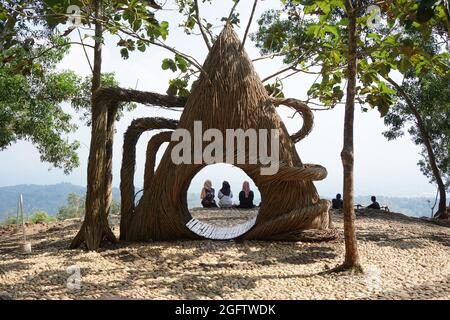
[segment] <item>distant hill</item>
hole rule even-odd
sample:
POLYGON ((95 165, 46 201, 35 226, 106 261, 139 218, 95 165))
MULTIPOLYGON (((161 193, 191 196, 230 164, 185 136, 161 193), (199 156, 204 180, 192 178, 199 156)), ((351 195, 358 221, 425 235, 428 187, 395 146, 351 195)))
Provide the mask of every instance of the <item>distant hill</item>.
MULTIPOLYGON (((4 187, 0 187, 0 221, 4 220, 7 216, 16 214, 19 195, 23 193, 25 209, 28 215, 37 210, 43 210, 54 216, 58 211, 58 209, 66 204, 67 197, 69 193, 74 193, 80 196, 84 196, 86 192, 86 188, 68 183, 62 183, 53 185, 20 185, 4 187)), ((430 200, 433 204, 434 199, 422 197, 394 197, 378 196, 376 200, 383 206, 387 205, 391 211, 399 212, 411 216, 419 217, 424 216, 430 216, 430 204, 426 201, 430 200)), ((199 193, 189 193, 187 197, 188 208, 200 207, 199 193)), ((357 196, 355 199, 355 204, 368 205, 370 202, 370 196, 357 196)), ((113 199, 120 201, 120 190, 114 187, 113 192, 113 199)), ((260 199, 255 199, 255 203, 259 203, 260 199)), ((137 198, 143 195, 141 192, 137 198)), ((333 197, 323 197, 330 199, 333 197)))
MULTIPOLYGON (((86 192, 86 188, 68 183, 59 183, 61 184, 49 185, 18 185, 14 186, 0 187, 0 221, 9 215, 15 215, 17 211, 17 207, 19 195, 23 193, 24 207, 27 213, 29 214, 37 210, 42 210, 54 216, 58 211, 58 209, 66 204, 67 197, 69 193, 74 193, 80 196, 84 196, 86 192)), ((120 198, 119 190, 115 188, 113 191, 113 196, 116 200, 120 198)))

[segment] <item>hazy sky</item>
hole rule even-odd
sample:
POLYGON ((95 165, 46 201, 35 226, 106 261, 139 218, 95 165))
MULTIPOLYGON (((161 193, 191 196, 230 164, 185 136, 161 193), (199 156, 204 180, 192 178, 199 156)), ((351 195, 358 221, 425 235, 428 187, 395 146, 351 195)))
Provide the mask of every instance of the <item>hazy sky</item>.
MULTIPOLYGON (((413 144, 408 136, 389 143, 382 135, 384 128, 383 121, 376 109, 363 114, 358 108, 355 117, 355 178, 357 195, 366 195, 370 194, 400 196, 412 196, 435 195, 435 189, 420 172, 417 165, 419 148, 413 144)), ((46 163, 41 163, 36 149, 29 142, 19 142, 0 154, 0 186, 20 184, 52 184, 64 181, 85 186, 90 130, 79 121, 80 129, 69 138, 81 141, 81 147, 79 151, 81 165, 69 175, 64 175, 63 170, 53 169, 46 163)), ((342 191, 342 167, 340 157, 342 145, 344 110, 342 105, 331 111, 315 112, 315 124, 312 133, 304 140, 297 144, 297 149, 303 162, 321 164, 328 169, 328 177, 323 181, 315 183, 319 191, 322 195, 331 195, 342 191)), ((121 86, 162 93, 166 92, 168 80, 175 75, 170 71, 161 71, 161 59, 174 56, 161 48, 152 48, 144 53, 131 53, 129 60, 123 60, 115 44, 118 40, 107 37, 103 60, 103 72, 115 72, 121 86)), ((174 10, 158 12, 157 17, 161 20, 168 20, 171 26, 168 43, 181 51, 192 55, 199 61, 204 61, 207 51, 201 36, 186 36, 182 29, 176 27, 181 21, 181 16, 174 10)), ((123 135, 127 127, 133 119, 141 117, 162 116, 176 118, 181 114, 152 107, 141 106, 136 110, 127 114, 117 125, 117 130, 114 153, 114 185, 118 187, 123 135)), ((194 180, 192 191, 198 191, 205 177, 213 178, 217 189, 221 180, 226 179, 230 180, 236 195, 245 176, 236 168, 223 170, 223 164, 214 168, 206 168, 194 180)), ((203 16, 216 26, 214 33, 219 34, 222 24, 220 18, 228 14, 232 1, 214 1, 214 8, 202 3, 200 10, 203 16)), ((304 99, 308 88, 314 80, 313 76, 299 75, 290 78, 284 82, 284 92, 287 97, 304 99)), ((81 47, 75 47, 59 66, 60 69, 71 69, 82 75, 89 75, 89 68, 81 47)), ((145 133, 138 144, 137 157, 136 185, 142 185, 145 147, 152 133, 145 133)), ((283 67, 278 59, 255 62, 255 67, 262 79, 283 67)), ((293 114, 292 110, 282 107, 278 110, 289 131, 294 132, 300 128, 302 121, 300 116, 288 118, 293 114)), ((253 1, 241 1, 237 9, 241 13, 242 27, 236 30, 242 39, 253 1)), ((275 8, 279 1, 259 1, 255 17, 270 8, 275 8)), ((258 57, 258 51, 251 41, 246 41, 246 49, 251 57, 258 57)), ((172 1, 168 1, 167 8, 176 9, 172 1)), ((249 31, 255 31, 257 26, 255 20, 249 31)), ((69 111, 70 107, 64 106, 65 110, 69 111)))

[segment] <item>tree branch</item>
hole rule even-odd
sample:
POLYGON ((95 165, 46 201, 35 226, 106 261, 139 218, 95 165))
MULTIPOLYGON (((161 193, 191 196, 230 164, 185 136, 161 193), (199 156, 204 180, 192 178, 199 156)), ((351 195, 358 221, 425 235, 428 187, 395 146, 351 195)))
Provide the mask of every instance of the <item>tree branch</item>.
POLYGON ((268 76, 262 80, 263 83, 270 79, 279 75, 287 71, 292 70, 294 69, 294 65, 291 65, 278 71, 273 74, 268 76))
MULTIPOLYGON (((252 62, 254 62, 267 59, 271 59, 278 56, 282 56, 290 52, 286 51, 279 51, 268 55, 263 56, 253 59, 252 58, 252 62)), ((295 50, 295 48, 291 49, 294 50, 295 50)))
POLYGON ((242 51, 242 48, 244 48, 245 43, 249 30, 250 26, 252 22, 255 11, 257 4, 258 0, 255 0, 253 6, 252 10, 244 35, 240 48, 242 51))
POLYGON ((203 27, 200 16, 199 11, 198 0, 195 0, 194 2, 196 18, 197 19, 197 23, 199 27, 201 33, 207 47, 210 52, 211 48, 211 45, 203 27))
POLYGON ((193 65, 209 80, 209 76, 205 71, 201 65, 196 59, 189 55, 183 53, 165 44, 160 41, 158 42, 143 38, 136 34, 132 32, 126 30, 121 27, 118 27, 118 30, 130 36, 140 40, 148 44, 152 44, 154 45, 165 49, 181 56, 188 61, 193 65))
POLYGON ((230 11, 229 15, 228 16, 227 23, 229 23, 229 21, 230 21, 233 14, 240 0, 235 0, 235 2, 233 6, 230 11))
POLYGON ((68 43, 55 45, 44 50, 37 55, 31 58, 33 60, 34 60, 41 57, 48 52, 54 49, 59 48, 60 48, 71 45, 79 45, 88 47, 93 49, 94 47, 94 46, 78 42, 70 42, 68 43))
POLYGON ((93 74, 93 68, 88 55, 83 41, 81 33, 79 29, 80 28, 77 28, 78 36, 79 34, 80 41, 83 47, 83 50, 84 52, 88 63, 91 71, 93 74))

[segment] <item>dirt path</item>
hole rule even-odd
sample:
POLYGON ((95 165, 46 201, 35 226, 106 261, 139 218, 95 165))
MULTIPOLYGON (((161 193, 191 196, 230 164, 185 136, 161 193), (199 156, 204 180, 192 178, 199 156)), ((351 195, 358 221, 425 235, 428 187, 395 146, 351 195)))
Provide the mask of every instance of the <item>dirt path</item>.
MULTIPOLYGON (((126 298, 173 299, 385 299, 450 299, 450 227, 400 215, 378 212, 367 212, 357 217, 360 256, 367 272, 363 275, 337 274, 327 271, 343 261, 342 215, 333 214, 334 227, 338 229, 340 235, 337 240, 324 243, 246 242, 237 244, 232 241, 197 241, 166 243, 123 243, 105 248, 97 252, 86 252, 82 250, 67 250, 70 241, 79 227, 79 222, 73 221, 33 226, 30 237, 34 251, 28 255, 20 254, 18 248, 20 237, 7 228, 0 228, 0 292, 15 299, 73 299, 121 297, 126 298), (78 268, 81 276, 81 288, 67 288, 68 279, 78 268), (66 269, 72 266, 70 275, 66 269)), ((206 219, 213 217, 216 213, 205 214, 206 219)))

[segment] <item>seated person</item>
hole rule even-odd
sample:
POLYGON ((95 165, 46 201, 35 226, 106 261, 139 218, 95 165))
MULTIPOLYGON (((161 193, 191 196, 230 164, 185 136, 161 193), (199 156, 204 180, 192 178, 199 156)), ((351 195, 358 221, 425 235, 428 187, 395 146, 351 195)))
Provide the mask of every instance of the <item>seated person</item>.
POLYGON ((231 189, 229 184, 227 181, 223 181, 222 187, 219 191, 218 195, 219 201, 219 207, 224 208, 231 208, 233 204, 232 205, 232 200, 233 194, 231 191, 231 189))
POLYGON ((203 187, 200 195, 201 201, 202 206, 205 208, 217 207, 217 205, 214 198, 215 198, 215 191, 213 187, 212 189, 212 183, 209 179, 204 182, 204 187, 203 187))
POLYGON ((250 190, 250 185, 248 181, 244 181, 243 184, 242 191, 240 191, 239 196, 239 203, 238 208, 249 209, 256 207, 253 203, 254 195, 253 191, 250 190))
POLYGON ((371 203, 368 207, 367 205, 367 208, 372 209, 376 209, 380 210, 380 206, 378 202, 376 201, 376 197, 374 196, 371 197, 372 205, 371 203))
POLYGON ((341 194, 337 193, 339 194, 337 194, 335 199, 332 199, 332 209, 342 209, 343 207, 343 200, 341 198, 341 194))

